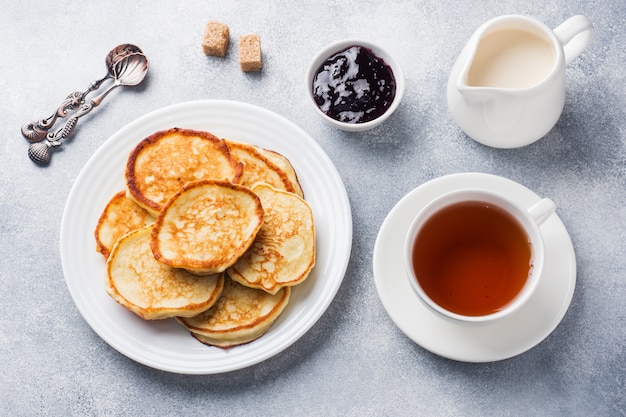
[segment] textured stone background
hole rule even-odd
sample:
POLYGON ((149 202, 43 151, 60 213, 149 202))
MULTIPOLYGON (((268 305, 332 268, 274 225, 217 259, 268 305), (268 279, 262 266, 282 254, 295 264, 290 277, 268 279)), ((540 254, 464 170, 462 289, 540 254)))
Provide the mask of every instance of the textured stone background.
POLYGON ((626 221, 626 71, 626 2, 599 0, 406 1, 334 0, 314 2, 279 1, 161 1, 53 2, 24 0, 3 5, 0 15, 1 144, 0 159, 0 415, 111 416, 120 415, 343 415, 357 416, 442 415, 449 416, 626 415, 626 264, 624 236, 626 221), (176 375, 141 366, 111 348, 93 332, 77 311, 64 283, 59 253, 59 228, 66 197, 85 162, 112 133, 131 121, 157 108, 184 101, 207 98, 233 99, 263 106, 298 124, 319 142, 339 169, 351 200, 354 225, 353 251, 344 282, 330 308, 307 334, 283 353, 247 369, 219 375, 197 376, 176 375), (440 175, 473 170, 505 176, 555 200, 559 214, 570 233, 577 254, 577 287, 571 307, 559 327, 537 347, 513 359, 487 364, 468 364, 443 359, 417 346, 393 325, 378 298, 372 276, 372 253, 379 226, 395 203, 413 188, 440 175), (596 39, 567 69, 566 109, 554 129, 539 142, 519 150, 496 150, 479 145, 461 133, 448 114, 444 92, 449 70, 464 44, 477 27, 494 16, 511 13, 532 15, 553 28, 572 15, 584 14, 596 25, 596 39), (323 124, 305 102, 303 80, 306 64, 323 45, 346 37, 361 37, 387 46, 404 68, 408 87, 401 107, 384 126, 363 134, 341 133, 323 124), (56 154, 50 167, 41 169, 29 162, 19 128, 24 121, 49 114, 65 95, 104 75, 103 57, 110 48, 125 41, 139 44, 151 59, 150 75, 142 87, 115 92, 99 110, 84 119, 65 152, 56 154), (210 18, 230 24, 231 40, 244 33, 261 34, 265 68, 258 75, 239 72, 234 41, 225 59, 209 59, 201 53, 200 41, 204 25, 210 18))

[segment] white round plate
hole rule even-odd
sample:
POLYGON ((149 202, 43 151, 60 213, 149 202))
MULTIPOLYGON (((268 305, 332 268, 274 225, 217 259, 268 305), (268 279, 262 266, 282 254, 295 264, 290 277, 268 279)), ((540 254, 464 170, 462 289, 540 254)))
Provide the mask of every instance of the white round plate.
POLYGON ((219 100, 207 100, 182 103, 157 110, 132 122, 110 137, 87 163, 76 180, 67 200, 61 225, 60 244, 61 259, 66 282, 72 297, 82 316, 99 336, 121 353, 138 362, 157 369, 184 374, 208 374, 225 372, 243 368, 265 360, 287 348, 309 330, 329 306, 342 282, 350 256, 352 239, 352 222, 350 205, 344 185, 334 165, 316 141, 294 124, 273 112, 250 104, 219 100), (173 127, 206 130, 220 137, 253 144, 281 153, 291 161, 297 173, 306 198, 314 213, 317 243, 316 266, 305 282, 294 288, 289 305, 267 333, 251 343, 226 350, 201 344, 172 319, 156 321, 145 321, 119 305, 106 294, 104 287, 105 261, 95 249, 94 232, 99 216, 110 198, 125 187, 124 172, 127 156, 140 140, 157 131, 173 127))
POLYGON ((492 324, 477 326, 466 326, 449 321, 437 316, 421 302, 411 287, 404 269, 404 240, 414 215, 429 202, 441 194, 461 188, 476 187, 502 192, 514 201, 528 206, 541 198, 525 187, 511 180, 493 175, 477 173, 460 173, 441 177, 430 181, 416 188, 400 200, 387 216, 381 227, 375 244, 373 262, 375 284, 382 303, 393 321, 410 339, 431 352, 450 359, 467 362, 488 362, 506 359, 527 351, 545 339, 558 325, 569 307, 575 287, 576 269, 574 249, 568 233, 558 216, 554 214, 541 225, 546 251, 544 272, 546 279, 542 279, 535 293, 525 306, 513 315, 492 324))

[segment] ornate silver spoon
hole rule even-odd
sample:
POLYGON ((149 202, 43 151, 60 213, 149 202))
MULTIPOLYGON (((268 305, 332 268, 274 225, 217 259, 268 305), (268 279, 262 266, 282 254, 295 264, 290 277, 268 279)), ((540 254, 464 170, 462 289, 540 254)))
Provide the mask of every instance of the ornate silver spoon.
POLYGON ((62 145, 62 140, 71 134, 75 127, 79 118, 87 114, 96 107, 100 105, 104 98, 114 89, 120 86, 131 86, 136 85, 142 82, 146 75, 148 70, 148 61, 146 56, 142 53, 131 53, 113 64, 112 70, 114 81, 109 88, 89 102, 81 106, 73 116, 68 119, 64 126, 53 133, 48 133, 45 140, 33 143, 29 146, 28 153, 31 160, 40 165, 45 165, 49 162, 51 155, 51 150, 62 145))
POLYGON ((107 80, 113 78, 113 68, 114 64, 129 55, 135 53, 142 53, 140 48, 131 44, 120 44, 109 52, 106 57, 105 62, 107 69, 107 73, 103 78, 91 82, 86 90, 82 92, 76 91, 68 95, 61 103, 52 115, 39 121, 27 122, 21 126, 21 134, 30 142, 37 142, 43 140, 46 136, 50 128, 54 125, 58 118, 63 118, 68 116, 68 111, 76 109, 85 102, 85 97, 91 92, 96 90, 107 80))

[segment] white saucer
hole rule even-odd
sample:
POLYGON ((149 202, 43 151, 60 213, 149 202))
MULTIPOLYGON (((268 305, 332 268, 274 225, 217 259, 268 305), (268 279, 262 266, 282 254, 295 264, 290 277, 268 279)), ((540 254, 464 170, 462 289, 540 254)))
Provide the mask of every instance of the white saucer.
POLYGON ((574 249, 567 230, 557 215, 553 214, 541 227, 544 238, 546 257, 543 274, 548 275, 540 283, 535 293, 525 306, 512 316, 495 323, 482 326, 466 326, 448 321, 437 316, 420 301, 410 285, 404 269, 403 252, 404 239, 414 215, 431 200, 444 193, 464 187, 478 187, 503 192, 512 200, 528 205, 540 199, 534 192, 511 180, 493 175, 477 173, 462 173, 441 177, 430 181, 416 188, 400 200, 387 216, 380 229, 374 249, 373 264, 375 284, 380 298, 391 319, 410 339, 431 352, 450 359, 468 362, 488 362, 506 359, 527 351, 545 339, 558 325, 567 311, 573 296, 576 277, 576 267, 574 249))

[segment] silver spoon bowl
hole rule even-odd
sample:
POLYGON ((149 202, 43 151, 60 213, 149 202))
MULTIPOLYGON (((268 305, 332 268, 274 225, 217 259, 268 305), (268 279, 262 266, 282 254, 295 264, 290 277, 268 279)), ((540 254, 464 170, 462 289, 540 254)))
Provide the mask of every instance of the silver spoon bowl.
POLYGON ((113 84, 102 93, 80 107, 73 116, 69 118, 63 127, 59 128, 56 132, 47 134, 45 140, 37 142, 31 143, 28 150, 28 154, 31 160, 39 165, 45 165, 49 163, 51 155, 52 149, 62 145, 62 140, 72 133, 79 119, 90 112, 101 103, 108 94, 116 88, 122 86, 133 86, 142 82, 146 75, 148 70, 148 60, 146 56, 140 52, 131 53, 116 61, 112 67, 112 71, 114 80, 113 84))

